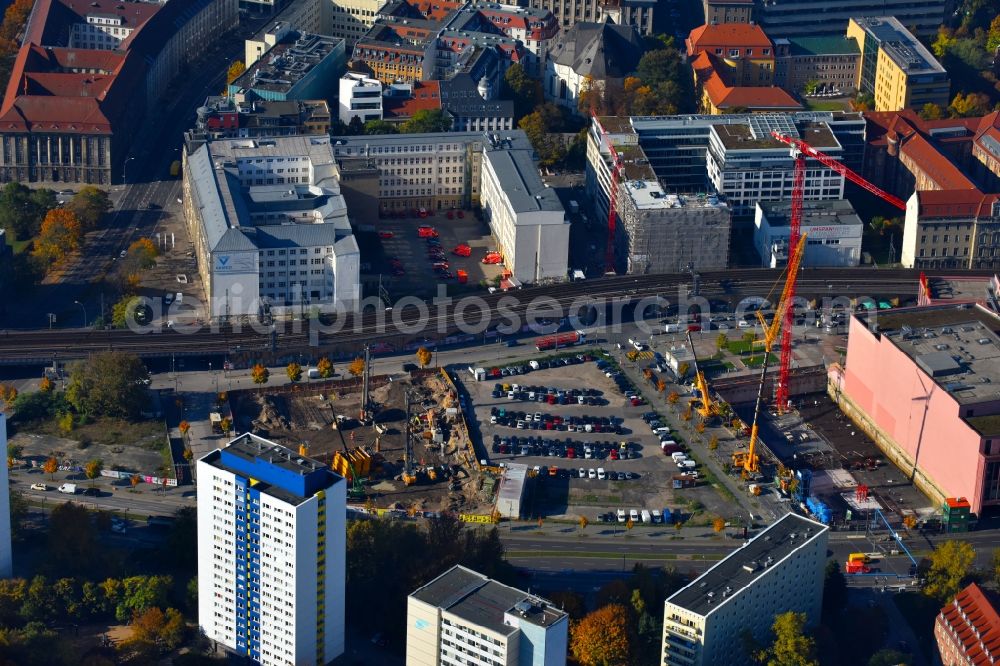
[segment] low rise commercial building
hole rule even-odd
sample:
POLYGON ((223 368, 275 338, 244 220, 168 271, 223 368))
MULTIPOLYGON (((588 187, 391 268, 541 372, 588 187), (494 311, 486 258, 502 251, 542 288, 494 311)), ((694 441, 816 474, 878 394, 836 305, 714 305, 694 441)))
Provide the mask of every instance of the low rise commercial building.
POLYGON ((555 191, 543 183, 530 151, 522 149, 507 149, 502 141, 491 142, 483 154, 482 181, 480 190, 483 213, 507 268, 520 283, 535 284, 566 280, 568 275, 568 258, 570 223, 555 191))
POLYGON ((528 480, 528 465, 512 463, 505 468, 497 495, 496 510, 502 518, 515 520, 520 518, 528 480))
POLYGON ((407 666, 432 666, 463 663, 502 664, 509 666, 565 666, 568 647, 568 615, 547 600, 499 583, 458 564, 408 596, 406 660, 407 666))
POLYGON ((353 311, 360 303, 360 252, 349 221, 330 138, 325 136, 292 136, 267 139, 226 139, 207 143, 185 157, 183 168, 183 209, 189 234, 193 241, 210 317, 214 320, 236 317, 290 316, 310 310, 338 308, 353 311))
POLYGON ((703 13, 706 25, 716 25, 728 23, 741 23, 748 24, 753 20, 754 0, 702 0, 703 13))
POLYGON ((949 498, 967 498, 972 512, 976 514, 1000 504, 1000 403, 997 385, 1000 380, 1000 317, 980 304, 963 303, 917 307, 854 316, 850 321, 846 363, 829 368, 829 393, 848 417, 870 437, 892 463, 939 507, 949 498))
POLYGON ((382 83, 378 80, 357 72, 347 72, 340 80, 338 101, 340 121, 348 126, 356 116, 363 123, 373 120, 381 120, 383 116, 382 96, 383 94, 382 83))
POLYGON ((1000 194, 984 194, 977 189, 964 190, 927 190, 914 192, 907 202, 900 261, 905 268, 944 268, 979 269, 1000 268, 1000 194))
POLYGON ((336 82, 344 72, 346 65, 344 40, 337 38, 303 32, 283 24, 275 27, 274 44, 267 50, 235 80, 228 85, 228 95, 233 96, 239 94, 254 95, 261 100, 280 101, 294 99, 333 99, 337 92, 336 82))
POLYGON ((993 601, 985 590, 975 583, 971 583, 958 593, 954 599, 942 608, 935 621, 934 633, 941 662, 946 666, 954 666, 970 664, 993 664, 1000 660, 1000 616, 993 601))
MULTIPOLYGON (((801 233, 807 236, 806 247, 802 260, 802 267, 854 267, 860 263, 864 225, 848 200, 829 200, 825 201, 803 201, 801 216, 801 233)), ((788 258, 788 243, 790 235, 791 201, 761 201, 756 203, 754 238, 754 246, 761 258, 762 266, 772 268, 786 266, 788 258)))
POLYGON ((859 90, 874 96, 876 111, 898 111, 905 108, 919 109, 930 102, 946 108, 950 99, 950 81, 948 73, 921 42, 903 26, 899 19, 893 16, 851 17, 846 34, 858 42, 861 54, 859 90))
POLYGON ((813 0, 784 0, 780 2, 757 2, 754 18, 768 33, 778 37, 808 36, 844 32, 847 28, 849 20, 854 17, 882 16, 887 15, 896 17, 903 25, 916 27, 916 34, 923 37, 933 36, 941 24, 945 22, 949 5, 945 0, 842 0, 836 3, 813 0))
POLYGON ((576 113, 580 111, 578 107, 580 95, 590 87, 606 90, 616 87, 620 88, 625 77, 633 73, 642 54, 643 49, 641 36, 634 26, 628 25, 618 25, 606 20, 600 23, 586 22, 577 22, 553 41, 549 55, 544 89, 546 97, 576 113))
POLYGON ((197 461, 198 522, 198 623, 205 637, 242 658, 264 666, 329 663, 344 653, 346 546, 346 481, 327 466, 260 437, 245 433, 197 461))
POLYGON ((797 93, 853 94, 857 89, 860 73, 861 52, 857 41, 843 35, 807 36, 774 39, 776 56, 775 84, 797 93))
POLYGON ((828 526, 792 513, 787 513, 750 540, 665 601, 661 663, 665 666, 709 666, 715 664, 750 665, 749 651, 741 649, 746 632, 758 642, 766 644, 775 615, 786 612, 805 613, 809 626, 819 622, 822 603, 824 570, 827 559, 828 526))

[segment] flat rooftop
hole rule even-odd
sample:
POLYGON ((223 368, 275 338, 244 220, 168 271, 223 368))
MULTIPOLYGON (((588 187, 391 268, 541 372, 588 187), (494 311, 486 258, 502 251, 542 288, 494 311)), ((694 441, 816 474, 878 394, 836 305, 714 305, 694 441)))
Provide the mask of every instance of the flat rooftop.
MULTIPOLYGON (((529 151, 525 150, 500 150, 486 150, 485 155, 497 177, 499 182, 515 213, 538 212, 536 211, 562 212, 564 209, 554 189, 544 184, 529 151)), ((508 470, 508 475, 512 470, 508 470)))
MULTIPOLYGON (((718 123, 711 126, 713 130, 725 148, 732 150, 751 150, 755 149, 788 150, 788 146, 767 134, 758 134, 749 123, 718 123)), ((795 127, 798 137, 814 147, 828 149, 841 147, 828 125, 824 122, 803 122, 795 127)))
POLYGON ((541 627, 548 627, 565 618, 567 614, 554 606, 550 601, 494 581, 483 575, 460 565, 456 566, 412 593, 411 597, 450 613, 471 624, 483 627, 497 633, 508 635, 517 630, 504 622, 504 615, 510 613, 541 627))
POLYGON ((624 181, 623 184, 637 208, 641 210, 662 209, 692 210, 696 209, 711 208, 728 209, 728 204, 717 195, 683 195, 666 193, 657 179, 648 181, 624 181))
POLYGON ((880 17, 854 17, 853 20, 877 41, 886 54, 897 66, 908 74, 927 74, 934 73, 946 76, 947 72, 928 50, 903 25, 899 20, 891 16, 880 17))
MULTIPOLYGON (((863 223, 848 200, 802 201, 802 226, 863 226, 863 223)), ((758 203, 770 227, 785 227, 790 225, 791 211, 791 203, 787 201, 760 201, 758 203)))
POLYGON ((716 564, 695 580, 668 598, 668 602, 694 613, 705 616, 742 591, 787 557, 829 529, 827 526, 793 513, 787 513, 744 545, 716 564))
POLYGON ((295 31, 291 31, 282 40, 267 51, 230 85, 242 89, 255 89, 276 92, 287 92, 293 87, 317 65, 336 50, 338 46, 343 49, 343 39, 295 31))
POLYGON ((891 341, 944 390, 960 404, 971 404, 1000 399, 1000 337, 997 333, 1000 328, 1000 318, 984 307, 967 303, 927 306, 857 315, 862 322, 877 315, 877 332, 891 341))

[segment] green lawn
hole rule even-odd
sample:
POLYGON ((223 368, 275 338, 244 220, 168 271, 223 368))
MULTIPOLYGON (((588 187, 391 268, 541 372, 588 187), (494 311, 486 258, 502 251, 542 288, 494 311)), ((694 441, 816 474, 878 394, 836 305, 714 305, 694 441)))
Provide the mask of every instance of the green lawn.
MULTIPOLYGON (((757 355, 751 356, 741 359, 746 367, 751 368, 760 368, 764 360, 764 356, 762 353, 757 355)), ((768 364, 772 364, 776 362, 777 358, 776 354, 768 354, 768 364)))
POLYGON ((806 98, 805 103, 807 110, 814 111, 845 111, 850 110, 849 104, 847 100, 825 100, 806 98))

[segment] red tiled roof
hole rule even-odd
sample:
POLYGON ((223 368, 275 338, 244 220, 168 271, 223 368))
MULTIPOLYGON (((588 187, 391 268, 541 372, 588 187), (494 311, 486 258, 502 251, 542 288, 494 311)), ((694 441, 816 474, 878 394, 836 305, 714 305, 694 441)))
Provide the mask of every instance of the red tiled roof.
POLYGON ((973 583, 961 591, 952 602, 941 609, 937 622, 945 627, 950 638, 961 650, 964 656, 975 666, 993 664, 1000 656, 1000 616, 979 586, 973 583))
POLYGON ((691 31, 686 41, 688 55, 692 56, 701 51, 717 48, 744 48, 749 47, 772 48, 772 42, 760 26, 756 25, 737 23, 728 23, 715 25, 703 25, 691 31))
MULTIPOLYGON (((993 204, 1000 199, 1000 194, 985 194, 975 188, 974 190, 925 190, 917 192, 919 207, 919 215, 922 219, 927 218, 951 218, 968 216, 973 217, 988 217, 992 215, 993 204)), ((971 505, 966 501, 960 502, 950 497, 947 501, 952 508, 971 505)))
POLYGON ((692 67, 713 105, 720 110, 736 107, 746 107, 751 110, 770 110, 801 109, 802 105, 783 89, 775 86, 761 87, 730 86, 726 78, 727 68, 717 66, 714 57, 703 51, 692 60, 692 67))
POLYGON ((415 83, 412 97, 402 99, 384 98, 383 102, 384 116, 386 120, 404 120, 410 118, 419 110, 441 109, 440 85, 438 81, 420 81, 415 83))
POLYGON ((122 18, 123 26, 133 29, 133 33, 156 13, 163 6, 159 3, 143 2, 136 2, 125 0, 36 0, 36 6, 32 13, 33 20, 29 20, 23 42, 37 44, 43 46, 66 46, 70 23, 85 22, 86 15, 114 16, 122 18))
POLYGON ((977 187, 965 174, 923 136, 919 133, 915 133, 900 143, 900 153, 912 159, 921 170, 936 183, 939 189, 950 190, 973 190, 977 187))

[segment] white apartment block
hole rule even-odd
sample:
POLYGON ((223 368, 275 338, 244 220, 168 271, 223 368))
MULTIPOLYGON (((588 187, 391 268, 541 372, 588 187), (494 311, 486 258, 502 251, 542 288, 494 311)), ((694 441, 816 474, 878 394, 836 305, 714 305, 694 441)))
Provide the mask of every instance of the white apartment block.
POLYGON ((346 515, 346 482, 325 465, 254 435, 246 434, 197 461, 199 626, 207 638, 263 666, 326 664, 344 652, 346 515))
MULTIPOLYGON (((706 163, 708 178, 718 193, 725 196, 736 217, 752 219, 756 203, 761 200, 772 201, 791 200, 794 181, 794 162, 789 147, 773 138, 769 132, 776 129, 789 133, 837 160, 843 161, 841 145, 829 127, 823 122, 803 122, 797 127, 779 114, 756 117, 751 116, 747 123, 720 123, 711 126, 706 163)), ((845 177, 809 158, 806 164, 804 187, 804 200, 828 200, 844 198, 845 177)))
POLYGON ((568 615, 547 600, 499 583, 462 566, 455 566, 408 596, 406 666, 459 666, 469 664, 480 666, 563 666, 566 662, 568 643, 568 615))
POLYGON ((225 139, 207 143, 185 157, 183 172, 183 205, 187 227, 194 244, 211 319, 264 315, 287 316, 309 310, 345 309, 352 312, 360 302, 360 252, 350 224, 329 137, 311 135, 277 137, 269 139, 225 139))
MULTIPOLYGON (((9 473, 6 465, 2 465, 0 471, 0 578, 7 578, 12 576, 12 567, 13 563, 9 495, 9 473)), ((0 446, 6 452, 7 439, 6 426, 6 416, 0 412, 0 446)))
MULTIPOLYGON (((349 165, 367 167, 375 181, 365 188, 365 196, 377 199, 379 212, 385 212, 424 208, 437 211, 453 208, 469 208, 480 203, 482 152, 495 136, 501 138, 507 148, 531 150, 530 143, 522 130, 512 130, 498 135, 489 135, 479 132, 460 132, 334 137, 334 154, 342 171, 349 165)), ((345 191, 349 184, 344 180, 345 191)))
POLYGON ((750 656, 744 653, 742 635, 748 630, 757 642, 768 642, 775 616, 788 611, 805 613, 809 625, 818 622, 821 611, 824 571, 827 555, 828 526, 789 512, 665 601, 662 652, 662 666, 737 666, 751 663, 750 656))
POLYGON ((339 120, 348 126, 356 115, 362 123, 372 120, 383 120, 382 91, 382 85, 379 80, 354 72, 347 72, 339 81, 339 120))
POLYGON ((484 151, 481 191, 481 203, 484 214, 507 268, 519 282, 533 284, 563 280, 567 279, 570 224, 563 208, 553 189, 543 184, 530 151, 505 149, 499 144, 484 151))

